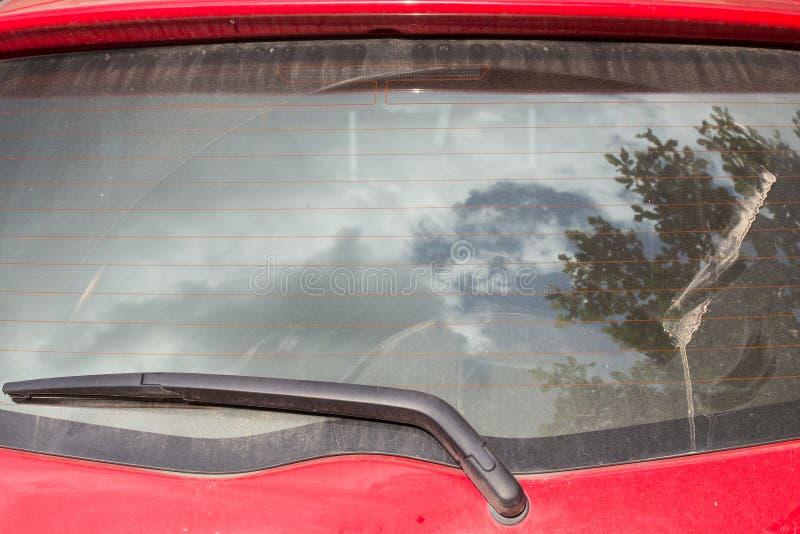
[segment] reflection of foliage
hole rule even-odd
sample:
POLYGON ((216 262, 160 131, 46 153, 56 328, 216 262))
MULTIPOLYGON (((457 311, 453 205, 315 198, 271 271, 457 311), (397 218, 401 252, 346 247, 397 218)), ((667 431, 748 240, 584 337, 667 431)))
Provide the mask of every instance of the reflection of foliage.
POLYGON ((675 394, 679 396, 680 392, 674 389, 667 391, 659 385, 639 385, 632 387, 625 385, 632 382, 645 382, 652 379, 648 370, 640 364, 635 364, 625 372, 618 371, 611 374, 615 382, 605 382, 597 376, 590 377, 589 373, 594 364, 579 363, 575 357, 569 356, 564 363, 555 363, 547 372, 540 369, 531 372, 536 379, 548 384, 559 384, 551 387, 560 391, 554 403, 555 412, 557 416, 554 422, 543 426, 540 430, 545 434, 563 434, 584 432, 618 426, 621 421, 627 426, 652 422, 652 414, 665 411, 671 406, 680 406, 679 399, 670 397, 675 394))
MULTIPOLYGON (((777 132, 770 138, 765 138, 752 128, 744 128, 738 125, 727 111, 716 108, 710 122, 704 121, 698 130, 701 135, 699 144, 709 150, 721 150, 722 167, 725 172, 737 177, 734 181, 736 192, 745 195, 752 193, 753 180, 743 177, 757 175, 765 169, 777 176, 778 181, 773 188, 771 196, 787 201, 800 201, 800 189, 794 185, 800 183, 800 156, 781 137, 777 132)), ((758 255, 772 255, 783 254, 794 257, 800 253, 795 233, 776 233, 759 234, 759 239, 752 242, 758 255)), ((772 219, 768 226, 779 228, 796 227, 798 216, 789 206, 776 206, 769 209, 772 219)), ((795 135, 800 139, 800 110, 793 119, 795 135)), ((754 227, 767 226, 761 217, 755 222, 754 227)))
POLYGON ((635 222, 652 221, 661 249, 648 259, 645 254, 646 245, 640 235, 624 232, 598 216, 587 219, 595 233, 572 232, 569 239, 578 250, 573 260, 563 253, 558 258, 565 262, 564 270, 573 280, 574 288, 580 292, 555 294, 550 297, 555 308, 565 310, 564 319, 599 319, 624 317, 628 322, 613 322, 603 330, 625 346, 642 350, 657 349, 649 355, 658 361, 666 354, 658 351, 671 346, 668 336, 657 322, 635 322, 661 318, 675 296, 672 291, 652 291, 657 288, 683 288, 689 283, 697 271, 698 260, 714 255, 714 234, 707 231, 723 229, 733 220, 734 196, 723 187, 716 185, 708 172, 709 162, 699 157, 688 147, 680 148, 674 139, 664 143, 650 130, 638 136, 649 142, 647 150, 631 153, 622 148, 618 157, 610 154, 605 157, 618 171, 617 181, 647 204, 632 206, 635 222), (630 291, 587 294, 581 290, 625 289, 630 291), (710 203, 701 209, 692 209, 689 204, 710 203), (604 259, 612 261, 605 263, 596 263, 604 259))
MULTIPOLYGON (((710 117, 697 128, 700 149, 696 151, 673 140, 663 142, 650 130, 637 136, 648 143, 647 149, 605 156, 618 172, 617 180, 643 204, 632 206, 634 222, 651 222, 652 232, 625 232, 600 216, 588 217, 592 232, 569 232, 569 240, 576 250, 573 256, 559 255, 574 288, 548 296, 562 320, 608 320, 603 330, 623 347, 635 349, 649 356, 630 371, 611 376, 617 381, 650 380, 661 375, 675 377, 673 344, 660 324, 676 296, 690 283, 706 259, 713 260, 718 235, 734 224, 739 216, 737 201, 754 193, 764 170, 778 176, 769 198, 796 202, 800 193, 800 157, 777 132, 767 139, 752 128, 738 125, 728 110, 715 107, 710 117), (722 170, 733 177, 733 188, 727 188, 711 176, 712 160, 698 155, 700 151, 719 154, 722 170)), ((707 321, 692 339, 696 346, 786 345, 798 342, 798 322, 792 315, 800 302, 797 292, 730 292, 715 294, 709 315, 752 315, 746 322, 707 321), (782 313, 787 317, 767 320, 762 315, 782 313)), ((737 377, 759 377, 780 372, 797 374, 794 351, 756 350, 709 352, 707 358, 699 351, 692 359, 692 372, 721 381, 706 382, 695 394, 705 406, 715 410, 728 409, 756 399, 763 384, 758 381, 729 381, 737 377)), ((779 285, 797 280, 800 249, 795 231, 759 231, 770 228, 797 228, 797 211, 780 203, 767 206, 754 222, 743 250, 746 256, 783 256, 785 260, 738 262, 718 285, 746 284, 779 285)), ((642 405, 661 397, 661 402, 670 402, 666 396, 672 388, 649 389, 607 385, 571 387, 557 401, 556 420, 577 427, 557 431, 579 431, 582 417, 588 418, 585 430, 610 425, 612 421, 635 422, 642 405), (607 390, 598 397, 598 388, 607 390)), ((595 383, 601 379, 589 376, 590 365, 571 360, 566 364, 553 366, 551 370, 533 372, 544 383, 595 383)), ((800 138, 800 111, 794 118, 795 133, 800 138)), ((773 389, 791 390, 794 384, 774 385, 773 389)))
MULTIPOLYGON (((615 166, 619 174, 617 181, 639 196, 642 203, 661 204, 656 206, 632 205, 634 221, 653 220, 660 249, 648 258, 640 235, 615 228, 601 217, 589 217, 588 222, 594 229, 593 233, 573 232, 569 239, 578 250, 572 258, 563 254, 558 257, 565 262, 564 270, 572 279, 576 290, 628 289, 635 291, 600 293, 565 292, 550 295, 553 307, 564 310, 563 318, 589 320, 623 318, 629 321, 613 323, 604 330, 623 345, 641 350, 670 348, 672 344, 657 322, 653 329, 631 320, 661 319, 679 290, 687 285, 697 272, 699 260, 715 256, 714 234, 707 230, 724 230, 734 221, 736 196, 721 186, 716 186, 707 171, 710 162, 696 156, 689 147, 679 148, 675 139, 663 143, 649 130, 639 136, 649 142, 648 150, 631 153, 623 149, 619 156, 607 155, 607 160, 615 166), (674 288, 676 291, 653 291, 654 288, 674 288), (712 204, 695 208, 691 205, 699 202, 712 204)), ((744 194, 756 183, 754 178, 765 169, 779 176, 800 173, 800 159, 777 134, 768 141, 751 128, 739 127, 727 111, 716 108, 711 116, 714 126, 705 121, 698 129, 701 136, 698 143, 710 150, 720 150, 724 170, 735 176, 736 190, 744 194)), ((768 241, 766 250, 757 250, 757 255, 798 254, 794 233, 764 232, 748 243, 757 249, 768 241)), ((770 210, 771 216, 783 215, 782 226, 773 218, 769 226, 793 227, 797 216, 787 208, 770 210)), ((782 185, 780 179, 772 195, 788 200, 797 195, 795 187, 782 185)), ((762 216, 753 227, 765 224, 762 216)), ((651 355, 659 360, 659 352, 651 355)), ((800 112, 794 122, 800 122, 800 112)))

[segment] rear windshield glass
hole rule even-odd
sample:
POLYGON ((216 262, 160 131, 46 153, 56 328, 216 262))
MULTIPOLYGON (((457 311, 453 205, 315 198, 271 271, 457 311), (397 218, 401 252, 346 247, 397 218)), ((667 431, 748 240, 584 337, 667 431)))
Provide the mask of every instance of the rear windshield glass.
MULTIPOLYGON (((186 371, 338 381, 424 390, 447 400, 520 471, 571 467, 745 445, 799 436, 796 407, 800 396, 799 330, 800 56, 797 52, 657 44, 376 40, 368 42, 259 43, 96 52, 0 61, 0 381, 109 372, 186 371), (577 453, 547 460, 529 447, 551 450, 572 442, 577 453)), ((4 396, 0 414, 14 431, 0 432, 0 445, 73 454, 82 446, 69 427, 116 429, 151 444, 123 461, 145 464, 160 440, 225 438, 230 443, 288 431, 313 433, 316 445, 299 457, 368 449, 439 458, 417 434, 379 437, 326 419, 219 409, 194 409, 15 406, 4 396), (39 424, 51 434, 22 431, 39 424)), ((118 459, 95 438, 91 455, 118 459)), ((231 454, 221 470, 248 469, 231 454)))

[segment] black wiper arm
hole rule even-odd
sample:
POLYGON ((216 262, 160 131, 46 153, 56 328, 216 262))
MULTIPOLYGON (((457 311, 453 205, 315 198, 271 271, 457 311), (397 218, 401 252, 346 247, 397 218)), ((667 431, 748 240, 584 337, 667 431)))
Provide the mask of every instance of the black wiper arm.
POLYGON ((518 481, 487 447, 485 441, 451 405, 437 397, 419 391, 373 386, 313 381, 191 373, 126 373, 41 379, 5 383, 2 389, 16 402, 68 399, 100 399, 173 402, 196 404, 271 409, 369 419, 412 425, 426 430, 444 446, 487 500, 497 519, 505 522, 523 519, 527 509, 527 499, 518 481))

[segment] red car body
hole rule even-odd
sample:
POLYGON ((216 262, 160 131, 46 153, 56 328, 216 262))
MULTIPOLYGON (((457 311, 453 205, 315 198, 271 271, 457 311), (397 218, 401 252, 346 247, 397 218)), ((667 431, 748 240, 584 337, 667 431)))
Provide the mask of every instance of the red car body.
POLYGON ((793 0, 712 2, 672 1, 625 2, 600 0, 534 1, 523 0, 479 1, 412 1, 394 0, 373 2, 344 0, 307 1, 303 0, 261 1, 236 0, 228 2, 213 0, 115 0, 83 2, 75 0, 11 0, 0 7, 0 53, 5 55, 93 47, 274 37, 365 35, 384 33, 415 35, 530 36, 590 38, 638 38, 695 41, 732 41, 797 45, 800 32, 800 10, 793 0))
POLYGON ((484 499, 461 471, 407 459, 376 456, 347 456, 316 460, 242 476, 198 478, 6 450, 0 453, 2 503, 0 510, 4 523, 22 532, 358 532, 795 532, 800 526, 800 441, 688 457, 522 478, 522 484, 530 501, 530 510, 523 522, 511 527, 502 526, 489 515, 484 499))
MULTIPOLYGON (((480 494, 461 471, 419 461, 393 457, 356 455, 314 460, 246 475, 190 476, 0 449, 0 519, 6 532, 252 532, 339 531, 348 532, 587 531, 688 532, 693 531, 796 532, 800 527, 800 440, 768 445, 611 467, 520 477, 532 508, 523 522, 509 528, 493 521, 480 494)), ((166 43, 320 36, 355 36, 375 34, 521 36, 733 42, 788 46, 800 46, 800 4, 791 0, 712 2, 661 1, 632 3, 597 0, 546 2, 503 0, 496 2, 393 1, 365 2, 346 1, 182 0, 10 0, 0 6, 0 54, 7 57, 82 49, 166 43)))

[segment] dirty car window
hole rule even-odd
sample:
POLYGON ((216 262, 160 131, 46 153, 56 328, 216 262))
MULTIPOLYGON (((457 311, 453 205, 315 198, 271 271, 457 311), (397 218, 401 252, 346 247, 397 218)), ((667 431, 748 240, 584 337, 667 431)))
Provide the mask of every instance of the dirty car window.
MULTIPOLYGON (((527 440, 642 427, 640 442, 677 436, 667 455, 788 438, 798 431, 784 414, 800 397, 798 348, 800 164, 800 57, 796 52, 668 45, 529 42, 438 42, 400 41, 239 44, 78 54, 0 61, 0 376, 3 382, 38 377, 137 371, 194 371, 350 382, 426 390, 452 403, 483 435, 507 440, 518 471, 537 468, 521 453, 527 440), (741 428, 725 418, 745 409, 777 418, 767 425, 741 428)), ((283 414, 234 414, 218 409, 169 412, 155 408, 12 407, 6 397, 3 412, 192 438, 243 438, 322 421, 283 414)), ((596 452, 595 464, 619 460, 596 452)))

